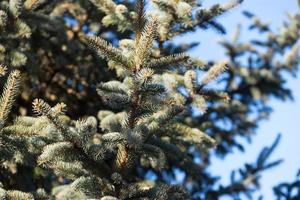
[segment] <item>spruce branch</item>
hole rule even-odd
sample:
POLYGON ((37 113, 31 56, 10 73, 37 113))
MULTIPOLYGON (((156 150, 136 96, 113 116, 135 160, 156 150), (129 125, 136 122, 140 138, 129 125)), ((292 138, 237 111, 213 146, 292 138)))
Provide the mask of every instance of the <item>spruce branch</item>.
POLYGON ((44 101, 40 99, 35 99, 33 102, 33 111, 39 115, 47 117, 47 118, 63 136, 66 140, 72 143, 78 148, 84 148, 84 145, 78 134, 74 131, 72 131, 65 125, 63 123, 60 119, 59 116, 63 114, 63 110, 65 109, 65 105, 63 104, 58 104, 54 107, 52 108, 49 104, 44 101))
POLYGON ((201 174, 202 169, 201 166, 193 162, 193 160, 184 152, 177 146, 167 141, 165 141, 155 137, 151 137, 146 141, 149 143, 162 149, 165 153, 168 159, 168 161, 172 164, 177 165, 186 170, 186 172, 195 178, 202 178, 202 172, 201 174))
POLYGON ((210 90, 201 88, 202 87, 198 87, 197 89, 196 87, 196 92, 200 95, 205 99, 213 101, 220 101, 220 100, 224 102, 229 102, 231 98, 229 94, 225 92, 219 91, 210 90))
POLYGON ((107 187, 107 185, 103 185, 104 184, 100 182, 104 182, 101 179, 99 180, 94 177, 86 177, 82 176, 77 179, 71 184, 71 187, 77 191, 79 191, 90 197, 94 197, 93 199, 97 197, 102 196, 102 191, 105 190, 105 186, 107 187))
POLYGON ((101 200, 120 200, 118 198, 111 196, 105 196, 100 199, 101 200))
POLYGON ((143 84, 149 82, 152 78, 152 77, 154 74, 154 70, 153 70, 149 68, 145 67, 146 68, 143 68, 139 71, 135 73, 134 77, 134 81, 140 84, 143 84))
POLYGON ((80 176, 87 175, 88 173, 82 163, 77 161, 68 162, 62 161, 54 161, 50 163, 47 163, 47 166, 56 171, 54 172, 58 175, 64 176, 70 179, 74 179, 73 180, 80 176))
POLYGON ((128 121, 127 119, 126 124, 128 124, 128 127, 132 129, 133 129, 137 121, 138 114, 137 111, 140 105, 140 94, 139 96, 138 90, 134 90, 133 92, 133 96, 131 105, 130 109, 128 113, 128 121))
POLYGON ((10 0, 9 3, 9 8, 10 12, 14 15, 15 18, 20 17, 18 16, 22 13, 23 7, 23 0, 10 0))
POLYGON ((30 10, 37 6, 41 1, 39 0, 26 0, 24 3, 24 8, 28 10, 30 10))
POLYGON ((95 133, 97 132, 97 121, 95 117, 88 117, 87 119, 81 120, 76 122, 76 131, 81 137, 82 138, 83 142, 87 144, 95 133))
POLYGON ((171 124, 167 129, 171 132, 176 133, 179 135, 177 137, 182 140, 188 142, 190 142, 196 145, 200 150, 204 150, 205 151, 208 149, 216 146, 216 141, 212 138, 198 129, 196 128, 192 128, 183 124, 179 123, 173 123, 175 124, 171 124))
MULTIPOLYGON (((24 38, 29 39, 31 37, 32 31, 31 27, 26 23, 23 19, 17 18, 14 24, 15 33, 13 34, 8 35, 7 38, 10 39, 15 39, 24 38)), ((19 51, 14 51, 15 53, 19 51)))
POLYGON ((290 66, 294 66, 299 61, 300 55, 299 56, 300 48, 300 44, 297 43, 293 45, 290 51, 284 54, 284 60, 288 68, 290 66))
POLYGON ((172 104, 166 108, 159 111, 153 114, 147 121, 147 126, 150 131, 151 132, 153 133, 161 128, 162 125, 164 125, 174 118, 180 113, 184 110, 184 106, 178 105, 172 105, 172 104))
POLYGON ((16 190, 7 190, 5 193, 5 199, 14 200, 34 200, 34 195, 29 193, 16 190))
POLYGON ((38 164, 40 165, 44 164, 48 162, 54 161, 61 158, 62 157, 68 155, 69 151, 70 150, 74 147, 73 146, 70 142, 58 142, 56 143, 55 143, 45 146, 42 153, 39 157, 38 160, 38 164))
POLYGON ((116 169, 120 169, 119 170, 125 167, 129 161, 128 158, 129 160, 129 154, 128 156, 129 152, 127 151, 129 151, 127 147, 123 144, 118 144, 118 148, 116 157, 115 164, 116 169))
POLYGON ((220 74, 226 70, 228 66, 228 62, 226 61, 222 61, 224 62, 219 62, 217 63, 209 69, 207 73, 206 73, 202 79, 201 83, 202 85, 206 85, 211 81, 217 78, 220 74))
POLYGON ((194 94, 193 101, 192 105, 196 107, 198 109, 203 113, 205 113, 207 108, 206 104, 206 100, 205 99, 202 95, 194 94))
POLYGON ((145 96, 147 96, 152 95, 150 96, 158 95, 162 95, 165 91, 166 93, 166 91, 165 87, 161 84, 156 84, 146 83, 148 84, 143 84, 140 89, 140 93, 144 95, 145 96))
POLYGON ((74 142, 76 145, 81 146, 81 143, 77 136, 72 132, 60 121, 59 116, 61 113, 54 109, 47 103, 44 101, 40 99, 35 99, 32 104, 33 105, 33 109, 36 114, 47 117, 48 119, 56 128, 63 136, 66 139, 71 142, 74 142))
POLYGON ((53 113, 52 115, 52 109, 49 104, 48 104, 42 100, 40 99, 35 99, 32 104, 33 106, 33 111, 39 115, 48 116, 46 117, 52 118, 53 116, 52 117, 53 113))
POLYGON ((20 78, 20 73, 18 70, 14 70, 16 71, 11 72, 8 78, 7 82, 4 87, 2 95, 0 99, 0 119, 5 121, 6 120, 11 109, 15 98, 19 90, 20 78))
POLYGON ((115 93, 119 93, 125 95, 128 93, 126 92, 128 89, 125 85, 118 81, 108 81, 110 82, 100 83, 97 85, 97 90, 101 90, 107 92, 115 93))
POLYGON ((217 190, 212 190, 208 191, 207 196, 207 197, 215 199, 219 199, 221 196, 239 194, 239 193, 252 191, 253 189, 251 186, 259 187, 258 182, 259 177, 260 179, 260 173, 271 168, 276 166, 282 163, 283 160, 281 159, 275 161, 269 162, 270 157, 278 145, 280 141, 281 135, 279 134, 276 138, 274 142, 268 147, 264 147, 260 153, 255 163, 246 163, 244 168, 241 168, 237 170, 241 176, 237 179, 235 175, 235 171, 232 171, 231 176, 231 184, 230 184, 226 186, 221 185, 217 190))
POLYGON ((48 199, 48 195, 45 191, 44 189, 39 189, 36 191, 30 193, 12 189, 10 190, 6 190, 2 188, 2 185, 0 181, 0 195, 1 199, 10 200, 44 200, 48 199))
POLYGON ((224 12, 225 12, 233 8, 234 8, 243 2, 243 0, 232 0, 227 3, 221 6, 221 7, 223 11, 224 12))
MULTIPOLYGON (((27 168, 35 174, 36 164, 40 164, 54 170, 48 170, 51 180, 50 189, 52 194, 40 193, 44 199, 100 199, 104 200, 131 199, 186 199, 195 198, 218 199, 218 195, 210 197, 208 193, 211 188, 217 189, 211 193, 227 194, 239 199, 235 194, 247 191, 251 183, 258 184, 254 172, 275 166, 282 161, 265 162, 275 147, 266 148, 252 166, 247 164, 241 172, 242 178, 218 190, 215 178, 207 171, 210 155, 206 153, 207 148, 215 146, 216 142, 201 130, 205 130, 220 142, 216 152, 225 156, 233 146, 242 147, 236 140, 237 135, 248 136, 256 126, 257 119, 249 120, 252 109, 261 117, 268 115, 269 107, 262 101, 272 94, 284 98, 290 95, 290 91, 282 85, 285 79, 280 75, 282 71, 295 72, 299 48, 297 44, 299 37, 299 15, 292 19, 292 25, 287 23, 279 35, 275 35, 262 23, 252 16, 253 27, 268 34, 267 41, 255 41, 250 44, 241 44, 236 41, 223 43, 232 64, 237 66, 229 70, 229 76, 225 76, 224 92, 216 90, 206 90, 205 86, 225 69, 227 65, 215 64, 203 77, 202 82, 198 82, 196 66, 205 65, 184 54, 169 54, 188 51, 197 45, 196 43, 185 44, 167 40, 196 30, 198 26, 206 28, 213 27, 224 33, 225 28, 214 20, 241 2, 236 0, 198 12, 198 0, 152 0, 156 7, 154 11, 158 18, 159 25, 150 18, 147 23, 145 15, 145 0, 137 0, 135 12, 132 11, 134 1, 126 0, 90 0, 101 12, 93 12, 89 2, 64 0, 60 1, 36 0, 6 0, 0 2, 0 31, 6 33, 1 35, 0 58, 3 63, 9 63, 13 67, 21 67, 28 62, 31 69, 38 69, 36 62, 47 68, 55 64, 55 77, 45 84, 55 85, 45 89, 46 98, 74 99, 67 96, 75 90, 81 104, 71 106, 70 115, 90 115, 98 105, 96 101, 86 102, 90 91, 81 90, 80 83, 95 82, 96 78, 112 79, 106 73, 107 69, 88 69, 93 63, 94 57, 85 56, 86 46, 92 47, 97 53, 108 61, 109 69, 115 69, 119 80, 99 84, 97 90, 104 103, 119 112, 101 110, 98 115, 101 129, 99 134, 96 119, 92 117, 78 122, 69 119, 64 122, 65 104, 58 104, 53 107, 40 100, 34 101, 34 111, 43 117, 32 118, 22 117, 17 119, 12 126, 6 126, 0 118, 0 180, 4 179, 4 186, 13 190, 14 176, 19 180, 20 174, 30 178, 31 173, 27 173, 27 168), (187 175, 181 184, 190 187, 188 191, 182 187, 161 183, 174 174, 174 169, 183 170, 187 175), (112 41, 121 40, 118 48, 98 37, 87 37, 86 41, 89 45, 82 45, 82 32, 100 35, 110 34, 112 41), (144 176, 151 167, 157 173, 158 181, 144 181, 144 176), (195 107, 204 112, 206 99, 209 106, 206 114, 195 116, 193 111, 195 107), (62 176, 63 185, 56 187, 53 178, 53 173, 62 176), (68 26, 67 33, 63 20, 74 20, 79 23, 73 27, 68 26), (68 93, 61 90, 65 85, 65 79, 72 80, 72 84, 67 83, 68 93), (219 124, 224 120, 230 123, 229 131, 219 124), (229 99, 227 92, 232 95, 234 101, 227 104, 220 101, 229 99), (249 63, 239 60, 250 53, 249 63), (201 156, 201 165, 192 159, 198 157, 198 152, 201 156), (156 32, 160 35, 158 44, 154 44, 156 32), (256 49, 258 45, 266 49, 266 53, 256 49), (98 15, 103 19, 99 29, 98 15), (63 66, 72 77, 67 78, 63 66), (135 41, 130 38, 135 30, 135 41), (4 54, 9 54, 9 58, 4 58, 4 54), (41 44, 32 42, 42 40, 41 44), (255 101, 252 96, 259 96, 255 101), (52 16, 58 20, 51 20, 52 16), (113 24, 113 28, 106 27, 113 24)), ((39 73, 35 73, 39 77, 26 76, 26 82, 35 83, 34 93, 41 94, 35 90, 45 85, 39 73)), ((8 198, 0 182, 0 198, 15 199, 28 197, 27 193, 8 198)), ((28 97, 34 97, 26 91, 22 95, 21 106, 28 97)), ((0 77, 5 74, 6 69, 0 66, 0 77)), ((33 199, 39 199, 37 194, 33 193, 33 199)))
MULTIPOLYGON (((120 132, 122 128, 121 123, 121 121, 124 121, 125 115, 125 113, 121 114, 117 114, 111 113, 102 117, 100 124, 100 128, 104 131, 115 132, 120 132)), ((98 117, 104 112, 99 111, 98 117)))
POLYGON ((195 88, 197 83, 197 75, 195 70, 190 70, 186 71, 183 78, 184 80, 184 84, 186 88, 190 91, 194 91, 195 88))
POLYGON ((127 6, 129 4, 123 5, 125 4, 120 4, 120 2, 116 2, 116 3, 112 0, 90 0, 100 11, 105 13, 105 16, 101 19, 102 23, 104 26, 117 25, 118 31, 123 32, 128 29, 132 30, 132 24, 131 20, 135 17, 133 12, 129 12, 127 6))
POLYGON ((107 105, 113 109, 119 110, 122 109, 127 108, 130 104, 130 100, 127 94, 123 94, 111 92, 109 93, 99 88, 98 87, 97 92, 98 94, 101 98, 104 104, 107 105))
POLYGON ((146 24, 141 36, 140 40, 139 41, 137 37, 136 40, 135 59, 135 70, 138 71, 142 68, 144 67, 144 65, 148 60, 150 56, 152 48, 153 42, 156 36, 157 26, 157 18, 153 16, 152 16, 146 24))
POLYGON ((152 168, 157 170, 160 171, 164 168, 165 168, 166 162, 167 164, 167 159, 165 154, 163 150, 160 148, 156 146, 149 144, 145 144, 147 143, 143 144, 142 143, 141 153, 143 153, 147 156, 146 160, 147 158, 150 162, 152 168))
POLYGON ((8 15, 5 11, 1 10, 0 11, 0 30, 4 29, 5 28, 8 21, 8 15))
POLYGON ((66 126, 60 121, 59 116, 60 113, 58 112, 48 104, 42 100, 40 99, 35 99, 33 102, 33 110, 39 115, 45 116, 55 127, 62 135, 63 136, 65 140, 72 143, 74 148, 77 152, 77 154, 81 156, 84 160, 84 166, 89 169, 92 173, 101 177, 106 177, 110 174, 104 174, 103 170, 107 172, 110 172, 110 170, 106 164, 101 160, 97 159, 96 152, 95 154, 94 149, 93 149, 87 146, 85 146, 84 141, 80 138, 79 134, 74 131, 73 131, 66 126))
POLYGON ((141 35, 143 30, 146 23, 145 10, 144 11, 145 5, 145 1, 143 0, 137 0, 135 10, 137 16, 134 25, 136 36, 136 42, 140 41, 141 35))
POLYGON ((95 36, 86 36, 85 39, 87 42, 90 48, 94 49, 98 54, 99 56, 104 58, 108 61, 110 61, 110 60, 122 65, 123 67, 128 69, 131 68, 131 64, 130 59, 125 57, 122 52, 122 51, 114 47, 109 43, 103 39, 99 37, 95 36))
POLYGON ((54 115, 58 115, 56 116, 60 115, 63 115, 66 111, 66 107, 67 107, 65 103, 59 103, 55 105, 52 109, 54 113, 54 115))
POLYGON ((196 24, 202 28, 207 29, 208 27, 212 27, 219 31, 219 32, 224 33, 226 32, 224 27, 222 25, 215 21, 217 17, 218 17, 229 11, 229 10, 234 8, 243 2, 243 0, 231 0, 223 5, 219 5, 219 4, 213 6, 209 9, 203 9, 197 12, 196 16, 197 19, 196 24))
POLYGON ((1 64, 0 65, 0 77, 4 76, 6 74, 7 68, 7 67, 1 64))
POLYGON ((88 0, 92 3, 101 11, 107 14, 109 14, 114 13, 117 5, 111 0, 88 0))
POLYGON ((7 135, 24 136, 29 136, 42 135, 43 131, 43 130, 46 125, 42 123, 40 124, 35 124, 31 126, 27 126, 19 124, 15 123, 17 124, 10 125, 12 126, 7 126, 2 129, 2 133, 7 135))
POLYGON ((152 59, 148 64, 147 62, 146 67, 152 68, 155 69, 159 69, 163 68, 165 69, 169 67, 171 67, 188 64, 190 57, 187 55, 183 53, 179 53, 181 54, 175 54, 167 56, 157 59, 152 59))
POLYGON ((145 118, 149 117, 161 107, 155 104, 149 103, 143 103, 142 106, 137 109, 137 114, 139 117, 138 116, 139 121, 141 120, 142 122, 145 118))

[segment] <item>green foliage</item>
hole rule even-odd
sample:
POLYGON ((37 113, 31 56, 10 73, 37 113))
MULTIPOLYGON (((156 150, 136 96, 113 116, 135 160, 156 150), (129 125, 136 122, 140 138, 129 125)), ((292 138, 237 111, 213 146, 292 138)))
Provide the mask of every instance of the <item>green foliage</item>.
POLYGON ((259 187, 259 181, 260 173, 265 170, 276 166, 284 160, 278 160, 268 163, 268 159, 278 144, 280 140, 281 135, 278 135, 273 144, 269 147, 265 147, 260 153, 257 159, 256 163, 249 164, 249 163, 245 164, 245 167, 238 170, 232 172, 230 176, 231 183, 227 186, 220 185, 218 190, 210 190, 207 194, 207 198, 212 199, 217 199, 223 195, 229 194, 233 196, 243 191, 245 195, 251 198, 251 193, 253 192, 253 188, 259 187), (239 178, 237 178, 236 172, 240 173, 239 174, 239 178))
MULTIPOLYGON (((145 4, 149 1, 131 1, 94 0, 86 1, 5 0, 0 2, 0 63, 0 77, 9 71, 9 76, 4 84, 0 104, 0 199, 99 199, 106 200, 129 199, 216 199, 228 195, 237 200, 242 194, 251 198, 252 192, 258 189, 260 173, 279 164, 281 160, 269 162, 269 158, 279 141, 279 136, 270 148, 263 149, 255 163, 246 165, 239 170, 239 176, 231 175, 231 183, 225 186, 219 184, 215 176, 209 173, 210 157, 215 154, 225 157, 235 146, 243 151, 243 146, 237 141, 237 137, 250 139, 260 121, 269 116, 271 109, 266 101, 271 97, 284 100, 292 97, 290 90, 285 85, 285 72, 294 75, 299 64, 299 14, 289 15, 287 21, 280 32, 272 32, 268 25, 249 12, 244 13, 252 22, 249 30, 258 31, 266 36, 249 42, 239 42, 239 26, 231 41, 221 41, 229 60, 205 62, 197 58, 191 58, 186 52, 199 44, 188 44, 183 41, 176 43, 172 41, 177 36, 184 36, 191 32, 211 28, 225 34, 225 28, 216 19, 243 2, 234 0, 204 9, 196 0, 152 0, 150 11, 146 13, 145 4), (185 172, 185 179, 176 185, 172 181, 178 170, 185 172), (222 83, 218 89, 211 87, 209 83, 217 79, 222 83), (149 172, 156 175, 156 180, 146 180, 149 172), (29 116, 33 110, 37 117, 29 116), (229 127, 223 126, 222 122, 229 123, 229 127)), ((298 198, 291 191, 299 185, 297 179, 294 183, 277 185, 274 190, 278 198, 298 198)))
MULTIPOLYGON (((8 80, 4 87, 2 95, 0 99, 0 118, 1 124, 4 124, 6 120, 11 109, 13 103, 17 94, 19 88, 20 76, 20 72, 18 71, 15 71, 11 72, 8 78, 8 80)), ((1 71, 5 71, 3 67, 1 71)))
MULTIPOLYGON (((67 189, 79 190, 87 198, 93 198, 102 194, 110 195, 112 194, 119 198, 126 194, 130 198, 138 198, 145 197, 153 199, 159 194, 168 199, 186 199, 188 194, 177 186, 159 186, 154 182, 144 190, 139 184, 143 184, 143 180, 131 181, 127 178, 133 175, 134 166, 150 163, 153 168, 160 171, 166 167, 168 156, 162 147, 155 145, 167 139, 190 144, 197 144, 203 149, 214 145, 214 140, 200 131, 194 128, 192 134, 189 130, 190 128, 180 124, 176 118, 180 118, 180 114, 188 104, 187 100, 179 103, 171 96, 172 92, 166 90, 163 82, 159 81, 165 70, 156 73, 148 68, 144 68, 145 63, 151 62, 151 52, 157 25, 153 16, 146 24, 141 36, 134 41, 136 49, 127 52, 132 58, 122 59, 126 57, 121 50, 114 47, 98 37, 87 37, 86 40, 94 50, 101 52, 106 59, 122 65, 128 76, 123 78, 123 82, 113 81, 99 84, 97 89, 102 101, 114 110, 118 110, 124 113, 123 119, 115 122, 107 120, 108 124, 117 123, 113 125, 121 128, 116 132, 110 132, 112 128, 108 128, 108 132, 102 133, 99 143, 91 143, 91 138, 96 132, 96 123, 91 123, 88 128, 83 128, 90 120, 79 123, 75 129, 64 125, 59 117, 63 112, 63 106, 59 105, 52 108, 42 100, 34 100, 33 107, 35 112, 46 117, 62 137, 63 142, 57 141, 44 147, 43 152, 38 159, 39 165, 45 165, 56 173, 63 175, 75 181, 67 189), (97 186, 101 182, 107 182, 115 172, 123 181, 113 188, 107 193, 97 186), (165 135, 161 132, 165 123, 178 130, 179 136, 175 138, 165 129, 165 135), (147 142, 150 138, 157 139, 156 143, 147 142), (127 194, 131 187, 135 188, 132 194, 127 194), (80 178, 85 175, 91 178, 87 179, 80 178), (95 179, 94 183, 89 181, 95 179), (140 162, 142 157, 144 161, 140 162)), ((223 68, 212 67, 205 76, 206 84, 217 76, 223 68)), ((177 56, 168 56, 171 63, 182 62, 177 56)), ((186 75, 173 74, 174 79, 182 79, 186 75)), ((186 167, 180 163, 173 163, 176 165, 186 167)), ((196 86, 190 87, 191 93, 196 86)), ((101 119, 104 121, 109 115, 101 119)), ((177 147, 173 145, 178 152, 177 147)))
POLYGON ((278 200, 285 199, 289 199, 296 200, 300 195, 300 179, 299 181, 300 172, 298 172, 298 173, 295 180, 294 181, 289 183, 287 182, 282 183, 273 188, 274 192, 276 195, 278 200))

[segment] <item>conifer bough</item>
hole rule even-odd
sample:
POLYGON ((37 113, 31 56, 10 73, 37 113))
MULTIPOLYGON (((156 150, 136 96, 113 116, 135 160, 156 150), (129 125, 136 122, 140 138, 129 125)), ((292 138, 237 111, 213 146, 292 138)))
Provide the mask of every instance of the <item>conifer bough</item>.
MULTIPOLYGON (((280 33, 271 32, 269 26, 249 12, 244 13, 252 22, 251 29, 266 33, 266 39, 255 40, 250 43, 239 42, 239 27, 232 41, 222 41, 221 45, 225 48, 228 61, 206 63, 185 53, 198 43, 171 42, 178 35, 182 36, 198 29, 213 28, 224 34, 226 30, 216 19, 243 2, 235 0, 206 9, 193 0, 159 0, 151 1, 151 8, 147 14, 144 0, 122 2, 109 0, 99 0, 81 1, 5 0, 0 3, 0 78, 9 72, 0 100, 0 199, 72 199, 76 200, 93 199, 109 200, 138 199, 152 200, 157 199, 219 199, 226 195, 235 198, 241 198, 243 194, 251 197, 258 185, 261 172, 280 164, 282 160, 268 161, 279 141, 279 135, 271 146, 263 149, 254 163, 249 163, 231 174, 231 184, 221 185, 208 169, 212 152, 225 156, 233 147, 244 148, 236 140, 237 135, 249 139, 258 122, 271 112, 266 100, 271 96, 283 99, 291 97, 290 91, 284 85, 283 71, 295 74, 299 59, 299 15, 291 15, 280 33), (31 99, 35 99, 32 104, 36 117, 20 116, 13 120, 16 108, 24 115, 31 99), (221 75, 219 79, 223 84, 217 89, 208 85, 221 75), (181 172, 185 178, 180 182, 175 177, 181 172), (12 108, 20 87, 21 95, 12 108), (79 112, 82 118, 74 121, 79 112), (21 85, 20 70, 24 74, 21 85), (59 99, 67 103, 55 104, 59 99)), ((275 189, 277 196, 295 196, 290 190, 299 189, 297 180, 289 184, 278 185, 275 189)))

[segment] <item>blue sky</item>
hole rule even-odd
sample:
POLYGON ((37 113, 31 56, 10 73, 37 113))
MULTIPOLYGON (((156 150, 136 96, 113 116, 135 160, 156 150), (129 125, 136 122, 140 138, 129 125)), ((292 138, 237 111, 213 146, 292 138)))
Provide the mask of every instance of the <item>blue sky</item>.
MULTIPOLYGON (((230 170, 239 168, 246 162, 255 161, 257 155, 264 146, 269 145, 273 142, 278 133, 282 133, 282 138, 278 147, 271 158, 275 160, 279 158, 284 158, 284 163, 277 167, 263 173, 261 179, 262 186, 260 193, 264 195, 265 199, 274 199, 272 187, 282 181, 293 181, 300 166, 300 150, 299 146, 300 136, 299 126, 300 120, 300 79, 289 78, 287 85, 293 92, 295 100, 286 102, 271 100, 270 103, 274 110, 269 120, 265 121, 261 123, 256 135, 253 139, 251 144, 246 144, 246 152, 242 153, 238 151, 234 151, 232 155, 227 156, 225 160, 213 159, 211 170, 213 173, 221 176, 223 180, 222 182, 226 184, 229 180, 230 170)), ((273 30, 277 30, 286 18, 286 12, 294 13, 300 10, 297 4, 297 0, 245 0, 243 4, 218 20, 227 28, 228 34, 224 37, 229 37, 234 31, 237 24, 242 24, 244 30, 242 33, 242 40, 246 40, 254 36, 247 31, 246 27, 249 21, 241 14, 243 10, 248 10, 255 14, 265 22, 270 23, 273 30)), ((216 42, 222 38, 213 31, 200 31, 188 39, 201 42, 200 47, 193 51, 192 54, 204 60, 215 59, 220 59, 224 58, 223 50, 216 42)), ((203 6, 211 5, 215 3, 225 3, 229 0, 205 0, 203 6)), ((300 73, 297 74, 299 78, 300 73)))

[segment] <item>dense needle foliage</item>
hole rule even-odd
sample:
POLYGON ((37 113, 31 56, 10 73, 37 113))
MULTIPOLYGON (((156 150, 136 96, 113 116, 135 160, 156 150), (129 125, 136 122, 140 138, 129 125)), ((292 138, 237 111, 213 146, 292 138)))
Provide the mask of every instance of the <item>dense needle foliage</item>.
MULTIPOLYGON (((79 199, 97 199, 106 200, 129 199, 219 199, 224 196, 239 199, 246 196, 250 199, 259 186, 259 177, 263 171, 280 164, 282 160, 269 161, 269 157, 280 141, 280 135, 261 152, 253 163, 247 163, 237 171, 229 172, 231 183, 227 185, 220 184, 218 178, 209 172, 210 159, 214 154, 224 158, 235 148, 244 150, 237 138, 251 139, 260 121, 267 118, 272 111, 267 101, 272 97, 282 100, 292 99, 291 91, 285 85, 287 75, 295 75, 299 64, 300 14, 290 14, 279 32, 273 32, 269 26, 246 10, 244 14, 252 23, 248 31, 258 31, 263 37, 244 42, 239 41, 240 28, 238 27, 231 41, 222 41, 221 46, 225 48, 227 59, 222 61, 207 61, 189 55, 188 51, 196 47, 199 43, 173 42, 178 37, 193 32, 212 29, 222 34, 226 34, 226 28, 218 22, 218 18, 240 4, 242 0, 232 0, 222 5, 218 4, 206 9, 197 0, 154 0, 150 1, 104 0, 5 0, 0 2, 0 75, 3 88, 0 100, 0 199, 79 199), (178 173, 184 173, 184 179, 179 182, 176 178, 178 173), (218 88, 210 86, 218 78, 218 88)), ((296 180, 276 186, 274 192, 278 199, 300 199, 299 175, 296 180)))

